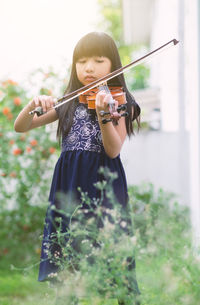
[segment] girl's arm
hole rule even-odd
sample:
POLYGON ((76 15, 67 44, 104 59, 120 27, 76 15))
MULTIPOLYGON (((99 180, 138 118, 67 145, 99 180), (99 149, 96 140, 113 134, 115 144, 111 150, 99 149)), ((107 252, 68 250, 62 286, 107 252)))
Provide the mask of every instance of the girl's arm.
POLYGON ((42 126, 46 124, 48 124, 58 119, 57 113, 56 113, 55 109, 52 109, 53 105, 54 105, 54 101, 53 97, 49 96, 39 96, 37 97, 36 97, 25 106, 16 119, 14 124, 14 128, 16 132, 26 132, 30 130, 31 129, 42 126), (31 115, 28 113, 33 110, 38 106, 42 107, 44 112, 48 112, 39 117, 35 114, 31 115))
POLYGON ((105 151, 110 158, 114 158, 118 156, 120 152, 125 139, 127 134, 125 122, 125 118, 123 117, 119 119, 118 123, 119 124, 115 126, 112 122, 105 123, 107 124, 102 124, 102 117, 98 113, 102 110, 107 111, 108 103, 109 99, 109 95, 103 92, 99 92, 97 95, 96 100, 96 109, 100 127, 102 135, 103 146, 104 146, 105 151))

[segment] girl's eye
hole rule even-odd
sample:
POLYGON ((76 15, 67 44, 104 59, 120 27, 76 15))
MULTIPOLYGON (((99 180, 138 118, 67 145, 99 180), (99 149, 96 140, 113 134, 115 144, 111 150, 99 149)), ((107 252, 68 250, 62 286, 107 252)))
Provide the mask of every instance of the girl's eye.
POLYGON ((78 63, 85 63, 87 61, 85 60, 78 60, 78 63))
POLYGON ((81 58, 76 62, 81 63, 85 63, 86 62, 86 58, 81 58))
POLYGON ((105 61, 103 60, 98 59, 100 60, 98 60, 97 58, 96 62, 99 63, 103 63, 105 61))

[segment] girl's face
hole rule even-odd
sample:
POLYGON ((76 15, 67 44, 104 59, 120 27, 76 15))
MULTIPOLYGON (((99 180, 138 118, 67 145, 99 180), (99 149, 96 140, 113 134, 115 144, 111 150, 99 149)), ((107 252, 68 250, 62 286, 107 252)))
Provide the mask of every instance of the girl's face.
POLYGON ((106 57, 102 56, 94 56, 92 57, 84 57, 79 59, 76 63, 76 68, 77 76, 79 80, 84 86, 106 75, 111 72, 111 68, 112 64, 110 59, 106 57))

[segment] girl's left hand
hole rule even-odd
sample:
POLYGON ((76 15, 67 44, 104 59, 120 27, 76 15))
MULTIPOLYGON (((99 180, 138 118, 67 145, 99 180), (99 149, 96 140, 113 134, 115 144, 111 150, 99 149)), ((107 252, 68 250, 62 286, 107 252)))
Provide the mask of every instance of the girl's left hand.
MULTIPOLYGON (((105 93, 107 92, 101 91, 97 93, 96 98, 96 111, 98 116, 99 116, 99 112, 103 110, 104 111, 109 111, 109 103, 111 94, 109 93, 110 94, 105 93)), ((115 112, 118 106, 118 102, 115 100, 114 99, 115 103, 115 112)))

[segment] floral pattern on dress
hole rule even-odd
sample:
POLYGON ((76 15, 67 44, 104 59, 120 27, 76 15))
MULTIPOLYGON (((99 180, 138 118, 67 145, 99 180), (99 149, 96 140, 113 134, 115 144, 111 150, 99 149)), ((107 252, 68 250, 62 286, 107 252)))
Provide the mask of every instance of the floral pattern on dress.
POLYGON ((76 150, 89 151, 97 152, 99 153, 103 151, 103 145, 102 140, 101 133, 97 117, 89 113, 87 109, 84 105, 79 104, 76 109, 74 114, 73 123, 70 131, 67 136, 63 138, 62 143, 62 151, 72 151, 76 150))

